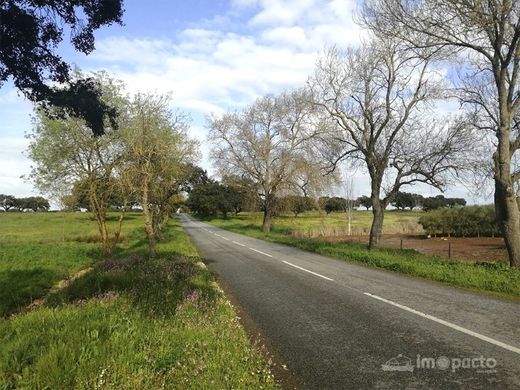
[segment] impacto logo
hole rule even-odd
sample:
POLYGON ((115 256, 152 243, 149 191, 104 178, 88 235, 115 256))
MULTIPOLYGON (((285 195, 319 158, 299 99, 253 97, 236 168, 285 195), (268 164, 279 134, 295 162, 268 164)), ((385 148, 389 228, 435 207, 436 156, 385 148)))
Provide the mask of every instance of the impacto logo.
POLYGON ((490 373, 496 371, 495 368, 498 362, 493 358, 486 358, 482 356, 470 358, 471 357, 465 357, 449 358, 445 356, 440 356, 436 358, 428 357, 424 357, 419 354, 416 357, 415 361, 408 357, 400 353, 398 356, 392 358, 382 365, 382 371, 405 371, 412 372, 416 369, 437 369, 443 371, 451 369, 451 372, 455 372, 460 369, 474 369, 480 372, 490 373))

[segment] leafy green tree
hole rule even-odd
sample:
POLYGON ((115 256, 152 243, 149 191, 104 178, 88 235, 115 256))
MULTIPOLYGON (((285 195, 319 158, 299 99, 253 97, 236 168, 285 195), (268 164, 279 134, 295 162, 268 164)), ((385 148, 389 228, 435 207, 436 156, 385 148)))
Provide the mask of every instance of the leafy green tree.
POLYGON ((328 198, 324 205, 324 210, 325 210, 328 215, 332 212, 343 212, 347 211, 347 200, 343 198, 337 197, 331 197, 333 198, 328 198))
POLYGON ((362 206, 366 208, 367 212, 371 206, 372 207, 372 198, 364 195, 357 198, 357 202, 362 206))
POLYGON ((283 197, 280 201, 284 206, 285 210, 292 212, 296 218, 300 214, 305 212, 310 211, 316 208, 316 204, 315 200, 309 197, 297 195, 290 195, 283 197))
POLYGON ((261 203, 261 199, 258 192, 258 188, 252 180, 244 176, 234 175, 225 175, 222 179, 222 184, 229 187, 233 188, 236 193, 235 198, 235 215, 242 211, 258 211, 261 203))
POLYGON ((0 2, 0 86, 11 77, 15 86, 31 101, 40 102, 46 107, 52 107, 50 112, 57 114, 56 106, 63 110, 62 115, 69 114, 83 118, 90 129, 98 136, 105 131, 104 118, 109 117, 115 127, 117 114, 116 110, 103 99, 101 89, 95 78, 72 78, 69 66, 55 51, 58 45, 62 42, 64 31, 71 31, 70 41, 74 49, 85 54, 91 53, 94 49, 95 38, 94 33, 98 28, 115 23, 122 23, 122 0, 94 0, 90 1, 68 0, 46 0, 40 1, 11 0, 0 2), (53 83, 59 83, 62 87, 53 87, 53 83))
POLYGON ((156 249, 156 240, 162 238, 161 229, 173 211, 175 206, 174 199, 185 187, 189 171, 187 167, 195 161, 198 156, 198 143, 188 136, 189 119, 184 113, 170 109, 170 97, 165 95, 143 94, 137 94, 131 103, 128 111, 129 117, 125 128, 120 130, 123 138, 123 152, 124 158, 123 167, 131 189, 137 195, 143 211, 145 229, 148 241, 150 254, 154 256, 156 249))
POLYGON ((391 203, 395 207, 400 210, 404 210, 408 208, 412 210, 422 204, 424 198, 420 195, 411 193, 403 192, 398 192, 391 203))
MULTIPOLYGON (((29 136, 31 140, 28 151, 28 155, 35 163, 30 176, 37 188, 44 192, 60 197, 65 193, 70 193, 73 189, 74 183, 81 182, 83 201, 88 203, 97 223, 103 247, 104 256, 109 256, 113 250, 106 221, 107 212, 110 206, 110 200, 115 189, 111 184, 122 158, 122 153, 120 133, 108 130, 103 137, 92 137, 92 130, 84 120, 74 117, 57 118, 45 110, 37 109, 35 113, 36 120, 35 126, 29 136)), ((103 98, 114 107, 123 107, 126 101, 122 93, 122 85, 111 79, 104 73, 98 73, 93 76, 103 88, 103 98)), ((81 77, 81 73, 77 73, 77 77, 81 77)))
POLYGON ((0 194, 0 207, 6 212, 14 208, 16 208, 16 199, 13 195, 8 195, 0 194))
POLYGON ((224 185, 212 180, 203 184, 197 185, 190 194, 186 204, 190 209, 194 213, 204 217, 213 216, 217 215, 218 211, 222 213, 224 218, 227 218, 229 212, 239 212, 243 200, 242 198, 242 194, 233 187, 224 185))

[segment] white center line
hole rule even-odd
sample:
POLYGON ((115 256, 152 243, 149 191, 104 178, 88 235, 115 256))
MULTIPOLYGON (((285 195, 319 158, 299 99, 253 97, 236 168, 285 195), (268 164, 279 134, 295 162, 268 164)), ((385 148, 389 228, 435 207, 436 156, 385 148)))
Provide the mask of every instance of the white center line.
POLYGON ((370 293, 364 292, 364 294, 368 296, 399 308, 417 315, 431 320, 461 332, 477 338, 505 349, 515 353, 520 354, 520 348, 515 347, 478 333, 465 328, 447 321, 441 319, 431 315, 421 312, 411 308, 392 301, 386 299, 370 293))
POLYGON ((235 241, 231 241, 235 244, 243 247, 245 247, 247 246, 243 244, 235 241))
POLYGON ((272 258, 273 256, 264 252, 258 250, 253 248, 249 248, 249 249, 261 254, 272 258))
POLYGON ((220 237, 227 241, 232 241, 230 239, 223 236, 220 237))
POLYGON ((291 266, 296 268, 314 275, 330 281, 335 281, 332 279, 327 277, 312 271, 306 269, 291 263, 286 261, 281 261, 284 263, 291 266))

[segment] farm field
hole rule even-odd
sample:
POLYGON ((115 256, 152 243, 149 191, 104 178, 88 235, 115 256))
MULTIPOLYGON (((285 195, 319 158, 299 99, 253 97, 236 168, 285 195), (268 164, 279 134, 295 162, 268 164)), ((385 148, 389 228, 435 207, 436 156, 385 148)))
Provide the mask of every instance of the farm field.
POLYGON ((0 213, 0 282, 2 309, 0 320, 0 388, 60 389, 81 388, 168 388, 172 389, 231 388, 276 388, 269 368, 259 352, 251 346, 232 306, 215 284, 213 275, 202 265, 194 247, 176 220, 172 220, 165 232, 165 240, 159 243, 157 256, 151 259, 146 256, 147 250, 140 214, 131 214, 123 228, 123 241, 110 259, 102 259, 94 223, 86 213, 0 213), (65 283, 57 283, 74 275, 75 279, 65 283))
MULTIPOLYGON (((440 238, 430 239, 424 238, 424 233, 411 235, 410 231, 417 231, 420 227, 417 222, 421 212, 389 212, 385 219, 384 231, 388 232, 383 238, 381 248, 370 251, 366 247, 367 235, 350 236, 346 234, 346 219, 345 214, 320 215, 316 213, 303 214, 297 217, 285 216, 274 218, 270 235, 264 235, 261 229, 262 217, 260 213, 245 213, 225 219, 214 218, 207 221, 218 227, 257 238, 293 246, 330 257, 361 263, 367 266, 386 269, 456 286, 491 292, 506 296, 520 297, 520 271, 509 267, 505 261, 505 253, 501 239, 483 238, 479 239, 451 238, 449 242, 440 238), (448 242, 452 243, 452 257, 448 258, 448 242), (403 238, 403 251, 399 248, 403 238), (388 235, 389 230, 394 234, 388 235)), ((366 228, 370 223, 370 212, 354 212, 353 230, 366 228)))
MULTIPOLYGON (((483 262, 507 262, 507 254, 503 240, 499 237, 465 237, 444 237, 426 238, 423 229, 417 222, 423 211, 398 211, 390 210, 385 213, 383 232, 381 240, 381 247, 400 249, 403 240, 403 249, 413 249, 423 254, 449 257, 449 243, 451 243, 451 257, 457 260, 483 262)), ((351 226, 351 235, 348 235, 347 218, 346 213, 329 213, 309 212, 295 217, 291 215, 285 215, 275 218, 274 223, 275 231, 284 233, 296 238, 313 238, 329 242, 346 242, 367 244, 372 216, 371 211, 362 211, 358 210, 353 212, 351 226)), ((234 220, 247 225, 261 226, 262 218, 262 213, 240 213, 234 220)))

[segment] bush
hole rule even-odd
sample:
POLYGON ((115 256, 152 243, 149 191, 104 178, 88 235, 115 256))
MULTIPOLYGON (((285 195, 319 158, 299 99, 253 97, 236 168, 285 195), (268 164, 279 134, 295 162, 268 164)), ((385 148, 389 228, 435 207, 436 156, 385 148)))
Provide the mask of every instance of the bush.
POLYGON ((441 235, 465 237, 496 236, 499 231, 493 206, 466 206, 468 207, 445 208, 429 211, 422 216, 418 222, 428 234, 434 236, 441 235))

